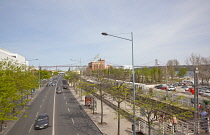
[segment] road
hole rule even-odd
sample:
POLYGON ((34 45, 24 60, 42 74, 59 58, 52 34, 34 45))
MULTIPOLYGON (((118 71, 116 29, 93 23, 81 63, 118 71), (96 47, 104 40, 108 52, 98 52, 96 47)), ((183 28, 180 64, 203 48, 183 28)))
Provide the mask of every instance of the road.
POLYGON ((59 78, 58 82, 57 82, 56 86, 45 87, 36 98, 29 107, 26 114, 22 115, 22 117, 18 120, 16 122, 5 134, 6 135, 70 135, 68 134, 75 135, 102 135, 101 131, 98 128, 82 108, 70 91, 71 90, 65 89, 62 90, 64 91, 60 94, 56 94, 55 90, 57 86, 62 86, 62 78, 59 78), (49 116, 50 120, 49 127, 45 129, 39 130, 34 130, 33 126, 36 118, 40 113, 47 113, 49 116), (27 115, 27 117, 23 116, 27 115))

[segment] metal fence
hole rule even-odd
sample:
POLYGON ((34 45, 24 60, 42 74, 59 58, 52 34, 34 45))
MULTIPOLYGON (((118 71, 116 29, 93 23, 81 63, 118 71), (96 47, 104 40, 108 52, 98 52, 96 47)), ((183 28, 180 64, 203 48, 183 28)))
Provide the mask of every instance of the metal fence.
MULTIPOLYGON (((163 122, 157 121, 153 123, 150 129, 150 135, 210 135, 210 130, 209 132, 210 126, 210 118, 208 117, 204 117, 206 118, 200 118, 200 119, 196 121, 192 121, 184 122, 180 121, 176 124, 174 124, 174 125, 168 122, 163 122)), ((149 135, 149 129, 147 121, 139 120, 137 124, 138 124, 137 129, 137 130, 146 135, 149 135)))

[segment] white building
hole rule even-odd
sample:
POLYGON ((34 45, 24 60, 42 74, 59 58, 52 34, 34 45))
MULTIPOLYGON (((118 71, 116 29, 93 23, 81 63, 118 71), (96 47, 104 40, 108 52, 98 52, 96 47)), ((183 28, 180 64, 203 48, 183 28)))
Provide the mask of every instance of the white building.
POLYGON ((130 69, 131 70, 132 69, 132 65, 123 65, 123 69, 130 69))
POLYGON ((18 54, 10 52, 4 49, 0 48, 0 60, 7 59, 7 58, 13 60, 18 63, 27 65, 28 67, 29 63, 26 59, 26 58, 18 54))

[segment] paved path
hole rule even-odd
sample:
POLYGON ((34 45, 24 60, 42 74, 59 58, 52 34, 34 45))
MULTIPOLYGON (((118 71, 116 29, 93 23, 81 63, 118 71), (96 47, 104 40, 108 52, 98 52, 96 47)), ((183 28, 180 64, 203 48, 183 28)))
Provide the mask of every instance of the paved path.
MULTIPOLYGON (((93 112, 89 107, 85 106, 85 96, 82 96, 82 100, 81 102, 81 98, 78 91, 78 95, 71 87, 70 90, 78 101, 83 107, 86 112, 93 121, 98 127, 104 135, 117 135, 118 123, 116 111, 114 110, 110 107, 105 104, 103 104, 104 120, 105 124, 101 125, 102 124, 99 124, 101 120, 101 101, 96 98, 97 105, 97 109, 95 114, 93 114, 93 112)), ((132 123, 130 122, 125 118, 121 118, 120 133, 120 135, 132 135, 133 133, 131 127, 132 127, 132 123)))

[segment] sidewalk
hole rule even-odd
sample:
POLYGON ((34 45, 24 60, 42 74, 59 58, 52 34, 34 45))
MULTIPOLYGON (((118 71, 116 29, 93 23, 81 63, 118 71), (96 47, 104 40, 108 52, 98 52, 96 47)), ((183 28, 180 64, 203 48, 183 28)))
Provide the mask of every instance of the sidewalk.
MULTIPOLYGON (((82 96, 82 102, 81 100, 81 96, 80 98, 79 91, 77 95, 74 89, 73 91, 73 88, 70 88, 70 90, 73 94, 77 100, 82 106, 83 108, 92 120, 101 131, 104 135, 117 135, 118 124, 117 115, 116 111, 112 109, 112 108, 108 106, 104 103, 103 104, 103 110, 104 114, 103 121, 104 122, 106 123, 102 125, 100 124, 101 118, 101 101, 96 98, 97 105, 97 109, 94 115, 91 109, 88 108, 90 107, 85 106, 85 96, 82 96)), ((130 122, 125 118, 121 118, 120 123, 120 135, 132 135, 133 133, 131 127, 132 129, 132 123, 130 122)))

